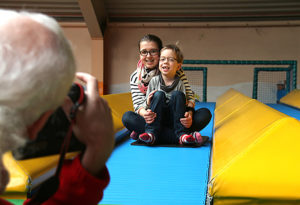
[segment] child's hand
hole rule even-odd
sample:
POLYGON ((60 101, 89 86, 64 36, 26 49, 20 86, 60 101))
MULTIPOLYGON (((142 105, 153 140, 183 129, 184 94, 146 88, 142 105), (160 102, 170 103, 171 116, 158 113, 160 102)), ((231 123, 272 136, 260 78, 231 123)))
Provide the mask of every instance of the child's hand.
POLYGON ((153 97, 154 93, 158 90, 153 90, 153 91, 149 93, 147 100, 147 105, 149 106, 153 97))
POLYGON ((156 117, 156 113, 153 112, 149 109, 147 109, 145 113, 144 112, 143 116, 147 124, 151 124, 154 120, 156 117))
POLYGON ((192 125, 192 114, 189 112, 185 112, 184 118, 181 118, 180 121, 182 125, 186 128, 190 128, 192 125))

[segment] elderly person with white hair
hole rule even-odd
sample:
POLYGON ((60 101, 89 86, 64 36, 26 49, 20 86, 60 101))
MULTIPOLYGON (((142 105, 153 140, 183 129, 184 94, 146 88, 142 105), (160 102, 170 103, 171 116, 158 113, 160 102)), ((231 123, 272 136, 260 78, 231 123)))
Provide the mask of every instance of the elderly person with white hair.
MULTIPOLYGON (((0 10, 0 138, 0 152, 1 156, 6 152, 24 144, 27 140, 34 139, 45 124, 50 115, 61 105, 67 113, 73 103, 66 96, 74 79, 76 67, 72 51, 58 24, 54 19, 42 14, 4 10, 0 10)), ((112 118, 110 110, 106 102, 98 96, 97 80, 91 75, 84 73, 77 73, 76 77, 86 83, 86 101, 78 111, 76 117, 76 122, 73 127, 73 131, 78 138, 86 147, 85 151, 73 160, 65 160, 59 177, 60 183, 57 191, 41 204, 97 204, 102 198, 104 189, 109 181, 109 175, 105 164, 113 149, 114 143, 112 118)), ((3 192, 10 179, 0 157, 0 191, 3 192)), ((10 204, 10 203, 0 198, 0 204, 10 204)), ((29 198, 24 204, 35 204, 29 198)))

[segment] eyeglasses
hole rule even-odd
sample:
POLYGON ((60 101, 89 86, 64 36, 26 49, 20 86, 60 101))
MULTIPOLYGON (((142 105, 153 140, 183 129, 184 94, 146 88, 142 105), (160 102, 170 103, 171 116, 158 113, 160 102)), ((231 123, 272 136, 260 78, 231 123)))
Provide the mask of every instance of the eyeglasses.
POLYGON ((168 61, 166 62, 175 63, 173 62, 177 61, 177 59, 170 57, 162 57, 158 60, 161 62, 165 62, 166 59, 168 61))
POLYGON ((153 49, 149 51, 145 50, 141 50, 140 53, 142 56, 148 56, 146 55, 150 54, 150 56, 155 56, 159 54, 159 51, 157 49, 153 49))

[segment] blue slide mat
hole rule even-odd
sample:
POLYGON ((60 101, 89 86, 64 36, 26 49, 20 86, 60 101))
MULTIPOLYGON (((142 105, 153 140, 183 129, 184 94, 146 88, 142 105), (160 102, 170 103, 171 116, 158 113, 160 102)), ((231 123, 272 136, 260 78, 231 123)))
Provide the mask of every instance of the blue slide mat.
POLYGON ((267 105, 285 114, 295 118, 299 120, 300 120, 300 110, 296 108, 293 108, 293 107, 282 104, 269 104, 267 105))
MULTIPOLYGON (((211 146, 211 142, 201 147, 194 148, 178 147, 158 147, 136 146, 129 145, 134 141, 128 140, 116 147, 107 163, 108 168, 111 176, 111 181, 104 193, 104 197, 100 204, 120 204, 127 205, 168 204, 177 205, 187 204, 191 205, 196 204, 198 205, 205 204, 206 198, 209 169, 211 146)), ((201 135, 212 138, 213 124, 213 118, 205 129, 201 131, 201 135)), ((214 114, 215 103, 197 103, 195 108, 205 107, 209 109, 214 114)))

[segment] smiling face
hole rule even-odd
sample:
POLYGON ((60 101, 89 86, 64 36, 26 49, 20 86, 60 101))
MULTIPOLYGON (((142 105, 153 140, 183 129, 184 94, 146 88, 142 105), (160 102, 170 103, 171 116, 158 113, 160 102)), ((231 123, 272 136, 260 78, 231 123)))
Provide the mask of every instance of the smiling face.
POLYGON ((175 52, 171 49, 163 49, 161 52, 159 67, 159 69, 162 75, 167 77, 170 78, 174 78, 176 74, 176 71, 180 69, 182 64, 177 62, 177 58, 175 52))
POLYGON ((152 69, 150 70, 157 68, 159 63, 159 49, 157 43, 153 41, 141 41, 140 44, 140 59, 147 69, 152 69))

